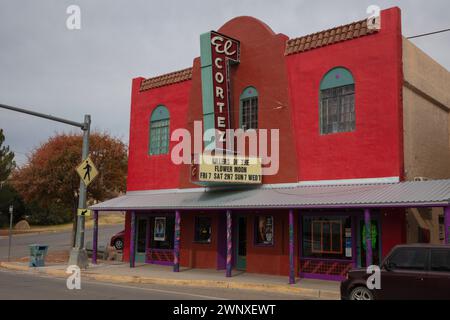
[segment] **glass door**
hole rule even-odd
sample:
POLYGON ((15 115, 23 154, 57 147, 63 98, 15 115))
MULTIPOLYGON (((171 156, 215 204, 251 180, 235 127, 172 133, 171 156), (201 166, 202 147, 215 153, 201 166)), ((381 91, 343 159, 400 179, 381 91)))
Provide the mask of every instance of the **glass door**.
POLYGON ((247 218, 245 217, 238 217, 237 228, 237 237, 236 242, 237 244, 236 249, 237 247, 236 256, 236 266, 235 264, 236 269, 241 270, 246 270, 246 261, 247 239, 247 218))
POLYGON ((162 215, 158 216, 152 216, 149 223, 151 236, 149 238, 148 252, 148 256, 147 263, 153 263, 167 265, 173 264, 174 237, 175 219, 174 215, 162 215))
POLYGON ((146 259, 147 237, 148 239, 148 217, 138 217, 137 219, 136 234, 136 245, 135 258, 135 262, 144 263, 146 259))

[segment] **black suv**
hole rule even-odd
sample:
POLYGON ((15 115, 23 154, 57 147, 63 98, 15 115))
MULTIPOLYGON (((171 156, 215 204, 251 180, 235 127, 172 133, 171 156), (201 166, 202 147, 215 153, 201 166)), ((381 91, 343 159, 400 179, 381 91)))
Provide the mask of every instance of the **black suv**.
POLYGON ((412 245, 399 245, 393 248, 389 254, 384 260, 381 266, 381 274, 380 289, 368 289, 366 281, 371 274, 368 274, 365 268, 353 269, 348 272, 347 279, 341 282, 341 299, 346 300, 400 299, 450 299, 450 245, 410 244, 412 245))

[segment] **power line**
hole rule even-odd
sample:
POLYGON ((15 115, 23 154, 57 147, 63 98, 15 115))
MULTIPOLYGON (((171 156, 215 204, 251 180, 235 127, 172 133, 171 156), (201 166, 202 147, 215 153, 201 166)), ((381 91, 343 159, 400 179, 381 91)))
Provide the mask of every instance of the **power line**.
POLYGON ((450 31, 450 27, 449 29, 445 29, 432 32, 421 34, 413 36, 407 37, 407 39, 409 39, 421 37, 435 34, 450 31))

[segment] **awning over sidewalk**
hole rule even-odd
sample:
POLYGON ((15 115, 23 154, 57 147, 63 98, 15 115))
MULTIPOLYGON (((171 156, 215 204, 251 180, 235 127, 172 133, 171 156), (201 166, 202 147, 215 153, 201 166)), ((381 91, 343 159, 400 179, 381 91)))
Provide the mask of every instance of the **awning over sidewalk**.
POLYGON ((427 207, 450 206, 450 179, 445 180, 411 181, 392 183, 307 186, 284 187, 266 188, 268 187, 250 188, 217 189, 205 191, 201 189, 197 190, 187 189, 148 191, 139 191, 129 192, 125 195, 91 206, 90 209, 102 211, 119 210, 210 209, 240 209, 263 208, 358 208, 381 207, 427 207))

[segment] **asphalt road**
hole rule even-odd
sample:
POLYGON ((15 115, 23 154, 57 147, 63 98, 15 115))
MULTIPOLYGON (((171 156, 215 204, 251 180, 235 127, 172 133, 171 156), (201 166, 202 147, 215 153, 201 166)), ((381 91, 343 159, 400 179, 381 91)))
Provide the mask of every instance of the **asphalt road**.
MULTIPOLYGON (((69 250, 70 246, 71 230, 67 231, 54 233, 47 233, 24 235, 14 235, 12 239, 11 253, 11 257, 15 258, 19 258, 29 255, 29 250, 28 245, 37 243, 42 244, 49 245, 49 251, 56 251, 69 250)), ((109 226, 99 226, 99 244, 108 244, 111 236, 124 229, 123 225, 113 225, 109 226)), ((8 255, 8 236, 4 237, 0 237, 0 260, 6 260, 8 255)), ((87 229, 85 232, 85 242, 92 241, 92 229, 87 229)))
POLYGON ((119 284, 107 283, 81 279, 81 290, 69 290, 66 286, 66 279, 60 278, 53 278, 43 275, 30 274, 22 272, 0 269, 0 300, 20 299, 29 300, 75 300, 79 299, 96 300, 114 300, 118 299, 147 300, 226 300, 230 299, 243 300, 304 300, 309 299, 298 295, 291 295, 279 293, 271 293, 245 290, 218 288, 196 288, 181 286, 169 286, 134 284, 119 284))

